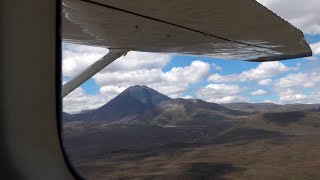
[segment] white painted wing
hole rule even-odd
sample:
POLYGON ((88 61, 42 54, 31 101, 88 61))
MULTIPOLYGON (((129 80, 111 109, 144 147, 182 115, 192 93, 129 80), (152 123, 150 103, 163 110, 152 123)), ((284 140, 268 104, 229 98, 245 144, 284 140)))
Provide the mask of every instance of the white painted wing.
POLYGON ((68 42, 98 46, 103 46, 109 48, 149 52, 178 53, 186 54, 201 55, 218 58, 255 61, 270 61, 311 56, 312 52, 301 31, 296 28, 272 12, 253 0, 93 0, 65 0, 63 3, 63 22, 62 29, 64 42, 68 42))

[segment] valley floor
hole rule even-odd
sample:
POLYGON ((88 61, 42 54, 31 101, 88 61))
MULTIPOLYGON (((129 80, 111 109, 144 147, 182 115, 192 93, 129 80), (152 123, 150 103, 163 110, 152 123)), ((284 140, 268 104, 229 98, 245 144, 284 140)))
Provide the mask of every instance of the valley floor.
POLYGON ((65 145, 70 159, 80 174, 87 179, 247 179, 320 179, 320 132, 318 126, 306 127, 295 124, 283 126, 278 126, 271 124, 266 124, 253 119, 241 123, 225 124, 221 126, 211 125, 204 125, 176 127, 144 126, 120 127, 110 127, 96 124, 90 125, 76 124, 65 126, 65 145))

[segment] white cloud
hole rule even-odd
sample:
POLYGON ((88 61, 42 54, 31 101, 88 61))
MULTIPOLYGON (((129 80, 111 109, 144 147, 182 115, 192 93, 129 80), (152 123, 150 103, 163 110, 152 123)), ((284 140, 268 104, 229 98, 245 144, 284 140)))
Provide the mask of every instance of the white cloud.
POLYGON ((273 77, 285 72, 289 70, 291 68, 289 68, 283 64, 277 61, 273 61, 275 62, 263 62, 259 64, 256 68, 246 71, 243 72, 239 74, 233 74, 224 76, 217 74, 211 75, 208 79, 208 81, 213 82, 238 82, 251 81, 264 79, 273 77))
MULTIPOLYGON (((77 45, 73 44, 63 43, 63 59, 62 63, 63 67, 63 72, 64 76, 72 77, 78 74, 83 70, 102 57, 108 53, 108 50, 104 48, 81 45, 77 45)), ((164 67, 170 60, 171 56, 167 54, 152 53, 138 52, 134 52, 130 51, 126 55, 119 58, 115 61, 102 70, 101 72, 124 72, 137 70, 150 69, 160 69, 164 67)))
MULTIPOLYGON (((210 64, 200 61, 193 61, 189 66, 173 68, 167 72, 163 72, 162 69, 149 69, 135 70, 123 72, 122 71, 106 72, 99 73, 93 77, 94 79, 102 88, 111 84, 126 88, 132 85, 140 84, 141 85, 146 85, 159 91, 171 97, 178 97, 187 89, 190 84, 198 82, 206 78, 210 68, 210 64)), ((101 94, 103 92, 100 90, 101 94)))
POLYGON ((260 89, 251 93, 252 96, 259 96, 264 95, 268 92, 262 89, 260 89))
POLYGON ((298 72, 300 73, 289 74, 286 76, 279 79, 275 82, 274 87, 275 91, 279 97, 279 102, 283 104, 286 103, 319 103, 320 99, 320 91, 316 91, 320 88, 320 73, 318 72, 304 72, 306 73, 298 72))
POLYGON ((104 86, 100 88, 100 93, 104 96, 109 97, 109 99, 115 98, 114 97, 118 94, 119 94, 124 91, 127 87, 110 85, 106 85, 108 86, 104 86))
POLYGON ((94 47, 88 46, 63 43, 63 47, 62 56, 63 59, 62 63, 62 67, 63 75, 66 76, 72 77, 78 74, 83 70, 96 61, 108 53, 108 50, 104 48, 98 47, 94 47))
POLYGON ((239 93, 241 92, 241 88, 240 87, 236 85, 218 84, 210 84, 206 86, 201 88, 196 92, 196 96, 207 101, 217 103, 225 103, 239 101, 245 101, 246 99, 240 96, 239 93))
POLYGON ((79 87, 72 92, 70 94, 63 98, 63 110, 64 112, 73 113, 78 113, 84 110, 96 109, 97 108, 103 105, 108 101, 111 99, 109 98, 104 96, 98 95, 89 95, 85 93, 83 89, 79 87))
POLYGON ((171 82, 183 82, 194 83, 199 81, 206 77, 209 71, 210 67, 211 66, 207 63, 200 61, 193 61, 190 66, 182 67, 176 67, 172 68, 169 72, 164 73, 163 76, 164 80, 171 82))
POLYGON ((161 73, 162 74, 163 73, 161 69, 153 69, 149 70, 147 69, 144 69, 140 70, 131 71, 123 72, 119 71, 111 72, 99 73, 94 76, 93 78, 98 84, 98 85, 102 87, 106 85, 115 84, 130 84, 134 85, 139 84, 148 84, 150 83, 162 81, 161 73))
POLYGON ((310 73, 309 74, 299 72, 301 73, 291 74, 290 74, 276 81, 275 86, 277 88, 289 88, 296 87, 311 88, 315 86, 316 86, 316 84, 320 82, 320 74, 316 72, 310 73))
POLYGON ((185 96, 181 97, 181 98, 186 99, 192 99, 193 97, 189 95, 185 96))
POLYGON ((313 104, 319 104, 320 100, 320 90, 316 90, 318 91, 313 91, 313 92, 309 94, 308 99, 309 97, 309 101, 306 103, 313 104))
POLYGON ((316 91, 309 93, 300 92, 297 90, 290 89, 286 89, 279 93, 279 100, 276 102, 279 104, 294 104, 298 103, 305 104, 319 104, 320 98, 320 91, 316 91))
POLYGON ((104 72, 126 72, 131 71, 149 69, 147 70, 154 69, 160 69, 167 65, 170 60, 171 60, 171 56, 167 54, 155 53, 137 52, 131 51, 127 53, 127 55, 121 57, 102 70, 102 74, 104 72))
POLYGON ((279 102, 267 99, 268 100, 263 100, 264 103, 268 103, 281 104, 279 102))
POLYGON ((259 64, 257 68, 242 72, 239 76, 241 81, 256 80, 268 78, 273 77, 277 75, 285 72, 289 70, 290 69, 283 64, 277 61, 273 61, 275 62, 264 62, 259 64))
POLYGON ((280 92, 279 97, 280 101, 283 103, 305 103, 308 97, 308 96, 304 94, 298 93, 291 89, 287 89, 287 90, 280 92))
POLYGON ((209 82, 213 82, 217 83, 224 82, 235 82, 240 81, 239 77, 240 76, 235 74, 229 75, 225 75, 227 76, 220 75, 216 73, 216 74, 211 75, 208 79, 209 82))
POLYGON ((271 85, 272 83, 272 79, 261 79, 263 80, 259 80, 258 83, 259 85, 264 86, 271 85))
MULTIPOLYGON (((312 50, 314 55, 319 55, 320 53, 320 42, 316 42, 318 43, 311 44, 310 46, 312 50)), ((319 15, 320 17, 320 12, 319 15)))
POLYGON ((268 8, 276 13, 280 16, 300 29, 305 33, 310 34, 315 34, 320 33, 320 18, 319 13, 320 1, 318 0, 258 0, 258 3, 259 2, 268 8))

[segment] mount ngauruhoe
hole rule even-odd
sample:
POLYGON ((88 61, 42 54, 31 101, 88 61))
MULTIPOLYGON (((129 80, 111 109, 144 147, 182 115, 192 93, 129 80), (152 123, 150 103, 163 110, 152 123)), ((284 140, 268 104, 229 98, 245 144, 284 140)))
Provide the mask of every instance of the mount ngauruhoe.
POLYGON ((126 123, 130 124, 134 123, 155 124, 165 124, 194 123, 198 123, 194 121, 223 120, 237 118, 253 114, 250 112, 244 112, 228 108, 218 104, 206 102, 198 99, 172 99, 146 86, 135 85, 128 88, 109 102, 101 107, 100 108, 83 113, 77 114, 70 114, 64 113, 65 121, 83 121, 113 123, 126 123))
POLYGON ((146 86, 131 86, 106 104, 97 109, 77 114, 73 114, 63 113, 64 122, 78 121, 101 122, 105 123, 140 124, 176 125, 181 124, 195 124, 213 121, 239 119, 259 113, 268 113, 272 112, 276 113, 284 113, 295 111, 316 112, 320 112, 320 104, 315 104, 311 105, 303 104, 279 105, 270 103, 232 103, 220 105, 218 104, 206 102, 198 99, 172 99, 146 86))

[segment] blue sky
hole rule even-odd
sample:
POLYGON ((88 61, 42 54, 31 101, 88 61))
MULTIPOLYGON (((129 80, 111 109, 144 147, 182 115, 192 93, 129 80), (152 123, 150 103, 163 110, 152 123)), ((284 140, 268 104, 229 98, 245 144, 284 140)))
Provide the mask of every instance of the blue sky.
MULTIPOLYGON (((249 102, 271 102, 280 104, 295 103, 318 103, 320 99, 320 27, 320 19, 310 20, 310 16, 316 14, 311 9, 308 15, 306 12, 283 10, 283 8, 288 8, 285 3, 291 2, 287 0, 280 1, 261 0, 262 3, 296 26, 303 30, 307 41, 311 44, 314 54, 313 58, 302 58, 278 62, 264 63, 257 63, 242 61, 225 60, 196 56, 173 55, 131 52, 125 57, 120 58, 88 81, 64 99, 64 110, 68 112, 73 113, 83 110, 96 108, 104 104, 131 85, 139 84, 149 86, 173 98, 181 97, 184 98, 197 98, 212 102, 221 103, 238 102, 242 101, 249 102), (306 22, 300 19, 296 20, 296 13, 306 14, 306 22), (310 21, 316 25, 309 25, 310 21), (308 26, 302 23, 309 23, 308 26)), ((66 81, 102 56, 108 52, 106 49, 68 44, 63 44, 63 65, 64 81, 66 81)), ((309 0, 310 8, 317 1, 309 0)))

